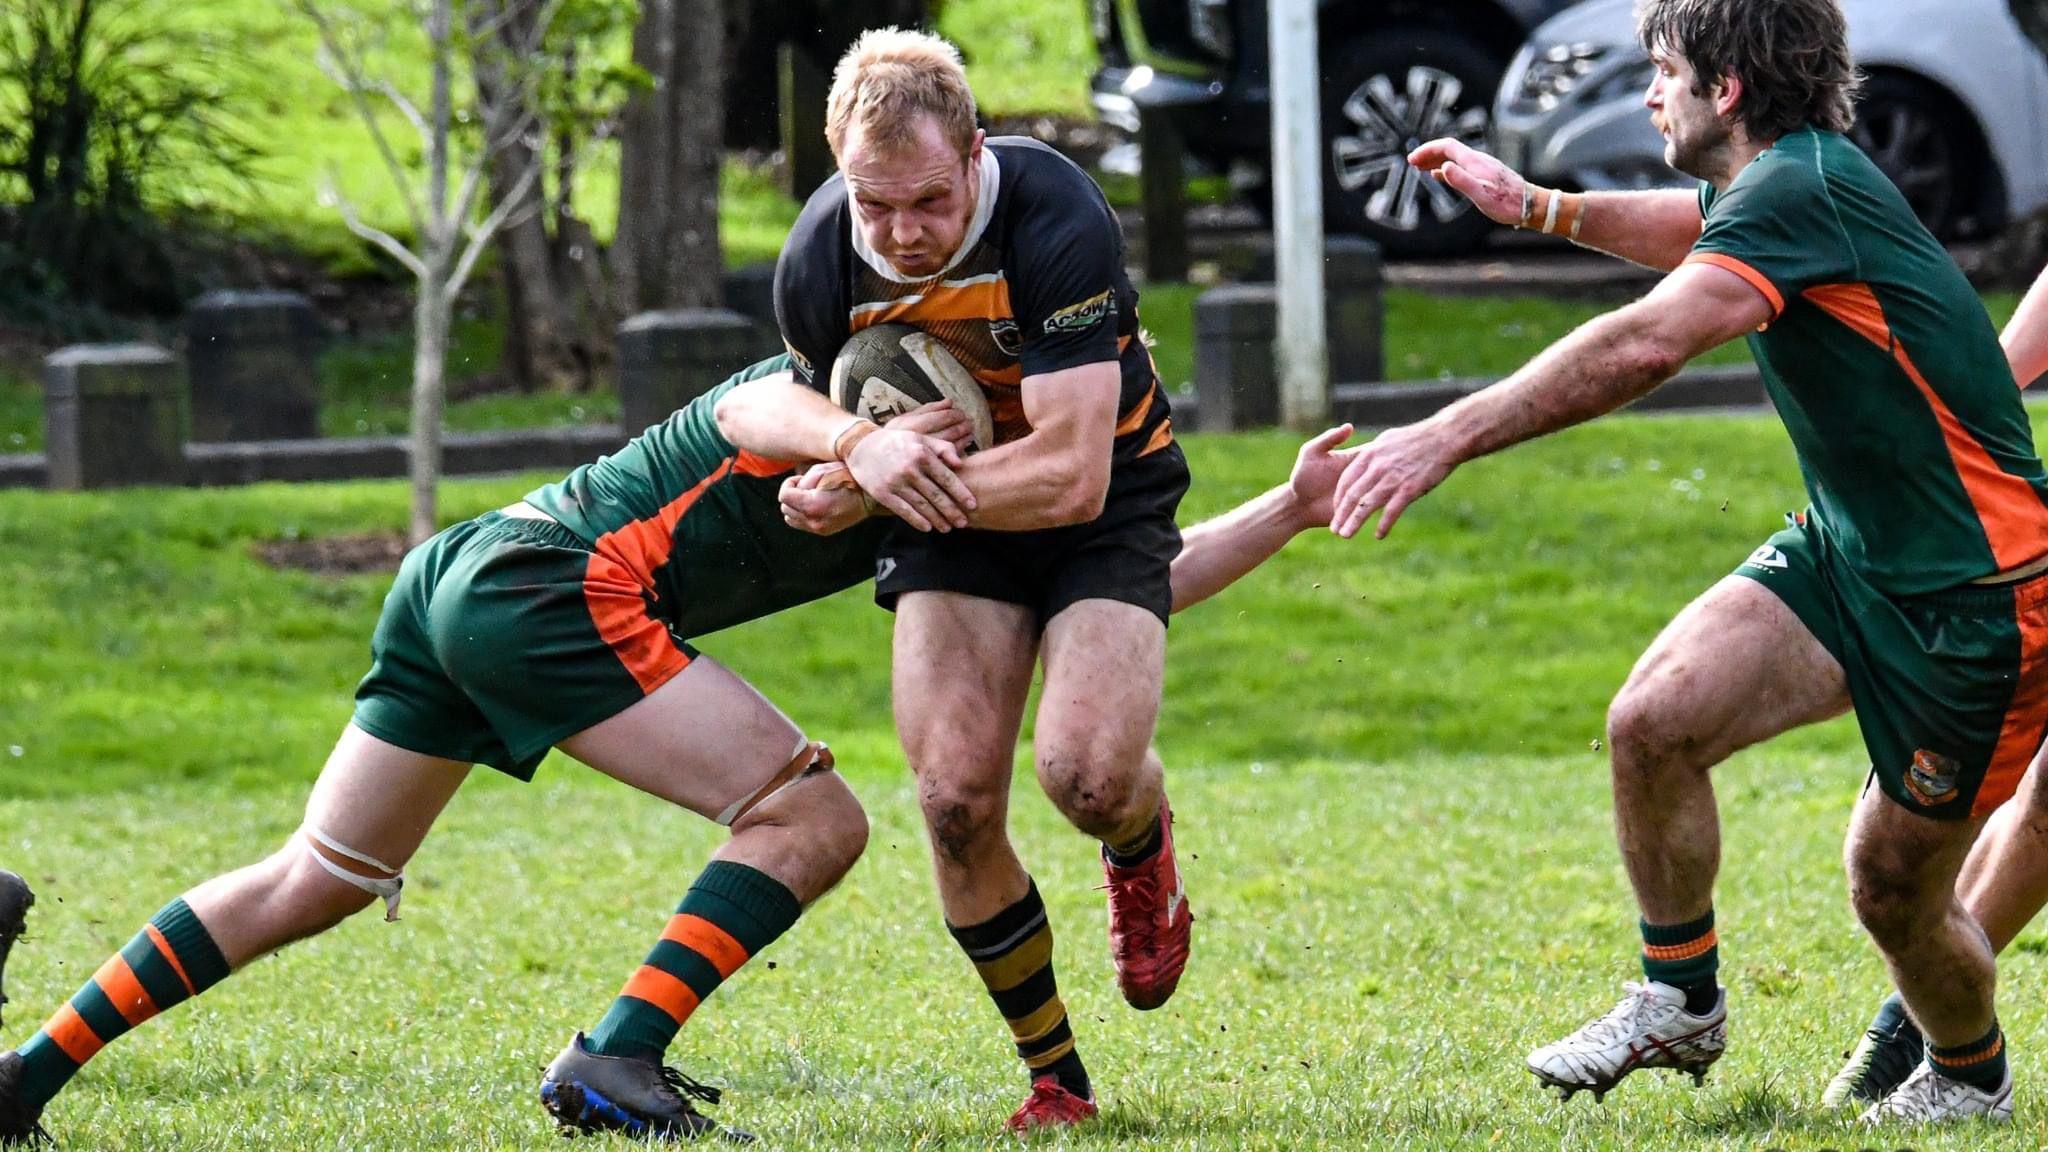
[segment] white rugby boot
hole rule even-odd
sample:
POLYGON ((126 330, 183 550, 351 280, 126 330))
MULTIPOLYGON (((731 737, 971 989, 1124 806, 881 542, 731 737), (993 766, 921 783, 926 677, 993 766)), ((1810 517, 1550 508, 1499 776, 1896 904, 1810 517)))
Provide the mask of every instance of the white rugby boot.
POLYGON ((1859 1119, 1863 1125, 1940 1123, 1975 1118, 1998 1123, 2010 1122, 2012 1114, 2012 1078, 2009 1072, 1997 1091, 1989 1092, 1942 1075, 1924 1060, 1892 1093, 1869 1107, 1859 1119))
POLYGON ((1579 1091, 1592 1091, 1596 1101, 1630 1073, 1640 1068, 1670 1068, 1692 1075, 1696 1084, 1703 1083, 1707 1069, 1722 1055, 1726 1044, 1726 990, 1720 988, 1715 1006, 1703 1016, 1686 1012, 1683 991, 1659 982, 1627 982, 1624 997, 1612 1011, 1562 1039, 1531 1052, 1526 1066, 1544 1085, 1558 1089, 1564 1101, 1579 1091))

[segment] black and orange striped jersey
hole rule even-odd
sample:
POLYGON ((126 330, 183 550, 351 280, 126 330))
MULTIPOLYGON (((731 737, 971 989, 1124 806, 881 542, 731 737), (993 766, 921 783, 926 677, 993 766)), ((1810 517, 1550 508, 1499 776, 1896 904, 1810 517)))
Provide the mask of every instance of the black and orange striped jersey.
POLYGON ((780 327, 799 379, 822 390, 838 350, 852 332, 882 322, 909 324, 940 340, 980 383, 990 402, 998 444, 1018 439, 1030 431, 1021 400, 1022 379, 1095 363, 1118 362, 1122 381, 1113 460, 1117 464, 1159 451, 1172 442, 1170 412, 1139 324, 1138 297, 1123 266, 1124 245, 1120 227, 1102 192, 1084 171, 1055 150, 1027 137, 997 137, 985 140, 974 214, 960 248, 944 271, 923 280, 906 280, 860 240, 843 177, 835 175, 811 197, 783 247, 775 278, 775 306, 780 327))
POLYGON ((2048 481, 2011 371, 1984 306, 1950 257, 1914 216, 1905 199, 1864 153, 1843 135, 1808 128, 1786 134, 1742 170, 1723 192, 1702 185, 1703 231, 1687 261, 1712 264, 1742 276, 1770 302, 1775 317, 1749 340, 1764 381, 1793 440, 1821 532, 1872 585, 1891 596, 1931 592, 2012 569, 2048 553, 2048 481))
POLYGON ((649 609, 682 638, 695 637, 792 607, 857 584, 873 576, 876 551, 889 522, 875 519, 823 538, 783 524, 776 494, 793 466, 737 449, 717 429, 713 411, 718 400, 738 384, 790 367, 787 357, 778 356, 748 368, 645 431, 618 452, 576 469, 563 480, 535 490, 524 498, 587 543, 598 557, 618 565, 641 587, 649 609))

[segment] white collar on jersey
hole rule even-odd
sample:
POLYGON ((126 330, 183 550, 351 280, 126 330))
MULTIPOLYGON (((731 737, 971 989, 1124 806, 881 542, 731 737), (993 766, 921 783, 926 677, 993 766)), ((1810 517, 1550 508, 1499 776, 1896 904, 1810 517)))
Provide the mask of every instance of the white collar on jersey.
POLYGON ((866 243, 854 216, 855 208, 849 203, 849 223, 853 250, 870 268, 889 281, 903 284, 920 283, 948 273, 980 240, 992 215, 1000 185, 1000 167, 993 149, 984 142, 979 168, 980 178, 975 211, 960 245, 940 271, 930 276, 912 278, 901 275, 866 243))

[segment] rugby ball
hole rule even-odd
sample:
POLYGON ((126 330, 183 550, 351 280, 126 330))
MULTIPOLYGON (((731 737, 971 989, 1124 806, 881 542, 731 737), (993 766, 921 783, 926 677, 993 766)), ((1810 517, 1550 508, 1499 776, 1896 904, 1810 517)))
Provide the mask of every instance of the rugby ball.
POLYGON ((972 449, 991 447, 994 435, 991 409, 979 383, 935 337, 905 324, 877 324, 853 333, 835 356, 829 379, 830 398, 844 410, 884 424, 897 415, 938 400, 948 400, 972 422, 972 449))

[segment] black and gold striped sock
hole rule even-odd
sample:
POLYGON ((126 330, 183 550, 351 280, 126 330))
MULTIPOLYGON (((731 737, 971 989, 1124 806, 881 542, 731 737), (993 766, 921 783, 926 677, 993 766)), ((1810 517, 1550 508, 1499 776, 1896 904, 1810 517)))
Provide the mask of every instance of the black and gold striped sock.
POLYGON ((104 1046, 159 1013, 209 989, 230 974, 229 965, 203 924, 181 898, 161 909, 121 951, 108 959, 88 982, 20 1049, 25 1071, 19 1087, 32 1106, 42 1107, 104 1046))
POLYGON ((1031 1079, 1053 1074, 1067 1090, 1087 1100, 1093 1094, 1056 983, 1052 961, 1053 936, 1043 902, 1033 882, 1023 898, 984 923, 965 927, 948 925, 949 931, 974 963, 995 1004, 1010 1026, 1020 1058, 1026 1063, 1031 1079))
POLYGON ((1947 1078, 1969 1084, 1985 1092, 1995 1092, 2005 1083, 2008 1065, 2002 1031, 1995 1019, 1990 1031, 1980 1039, 1964 1045, 1946 1048, 1929 1045, 1926 1058, 1936 1071, 1947 1078))

